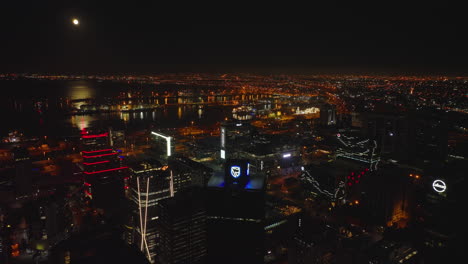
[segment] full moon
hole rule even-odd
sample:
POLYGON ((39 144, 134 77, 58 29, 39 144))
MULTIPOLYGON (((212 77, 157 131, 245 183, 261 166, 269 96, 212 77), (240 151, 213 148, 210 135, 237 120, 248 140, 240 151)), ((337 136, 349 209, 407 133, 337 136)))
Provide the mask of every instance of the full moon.
POLYGON ((75 19, 72 20, 73 24, 75 25, 79 25, 79 20, 75 18, 75 19))

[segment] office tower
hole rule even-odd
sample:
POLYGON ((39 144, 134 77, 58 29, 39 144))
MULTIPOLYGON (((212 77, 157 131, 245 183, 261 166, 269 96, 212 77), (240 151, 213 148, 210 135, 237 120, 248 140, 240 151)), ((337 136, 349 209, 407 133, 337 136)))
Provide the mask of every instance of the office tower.
POLYGON ((4 230, 0 230, 0 259, 1 263, 7 263, 8 257, 7 246, 8 246, 4 238, 3 231, 4 230))
POLYGON ((321 262, 329 251, 328 249, 329 243, 328 244, 329 235, 327 231, 327 228, 323 222, 311 218, 302 213, 295 221, 291 223, 294 230, 289 246, 288 255, 288 263, 295 264, 320 263, 328 263, 326 262, 321 262))
POLYGON ((192 186, 204 187, 207 183, 212 174, 212 169, 198 162, 192 160, 186 157, 180 156, 173 156, 169 161, 169 168, 173 171, 174 187, 174 192, 176 193, 181 190, 185 189, 192 186))
POLYGON ((321 107, 320 108, 320 119, 321 125, 325 126, 329 126, 336 125, 336 106, 328 104, 326 104, 321 107))
POLYGON ((422 177, 420 173, 407 168, 402 168, 392 164, 382 165, 380 169, 372 174, 371 177, 362 177, 362 184, 359 193, 361 193, 360 204, 367 213, 366 219, 374 223, 385 226, 393 226, 404 227, 414 218, 415 202, 417 191, 417 183, 420 182, 422 177))
POLYGON ((9 253, 10 255, 9 248, 10 248, 8 239, 9 235, 7 231, 7 228, 5 228, 6 223, 5 222, 5 215, 4 215, 2 207, 0 207, 0 263, 9 263, 9 253))
POLYGON ((374 113, 367 113, 363 114, 363 126, 364 134, 371 140, 375 140, 377 146, 376 150, 378 154, 385 158, 389 158, 400 161, 408 161, 415 158, 414 151, 414 140, 411 136, 414 130, 411 119, 404 115, 398 112, 378 112, 374 113))
POLYGON ((160 202, 158 206, 160 214, 158 222, 158 228, 160 233, 159 254, 158 263, 166 264, 187 263, 204 263, 207 253, 207 229, 206 225, 207 217, 202 194, 199 190, 186 190, 176 194, 174 198, 166 199, 160 202))
POLYGON ((466 224, 465 218, 461 216, 461 210, 465 209, 466 183, 466 172, 468 169, 468 163, 463 160, 454 160, 444 164, 430 163, 425 169, 421 179, 423 190, 419 217, 422 220, 420 224, 423 228, 422 240, 427 249, 427 255, 436 258, 438 262, 442 262, 448 259, 454 259, 462 256, 465 243, 466 232, 464 232, 466 224))
POLYGON ((23 148, 16 148, 13 150, 13 154, 15 165, 15 188, 16 186, 15 192, 18 197, 25 196, 31 194, 33 189, 32 182, 32 173, 31 162, 29 154, 27 149, 23 148))
POLYGON ((428 111, 426 112, 420 112, 406 115, 398 112, 386 112, 368 113, 362 114, 364 135, 370 139, 376 140, 378 146, 377 150, 380 155, 387 158, 410 163, 425 161, 443 161, 447 158, 448 152, 448 123, 446 119, 438 114, 428 111))
POLYGON ((264 226, 265 208, 264 192, 264 174, 250 175, 248 162, 244 160, 227 160, 225 164, 225 168, 224 172, 216 172, 210 179, 208 183, 206 201, 208 217, 208 257, 209 263, 263 263, 264 253, 264 226))
POLYGON ((222 159, 235 158, 237 149, 242 149, 243 146, 247 146, 251 143, 252 137, 253 128, 249 121, 227 121, 222 123, 220 129, 220 158, 222 159))
POLYGON ((133 202, 134 227, 133 225, 133 242, 145 255, 151 263, 155 263, 157 256, 157 246, 159 242, 159 233, 157 227, 157 223, 159 216, 157 206, 160 201, 174 196, 174 189, 173 185, 172 174, 167 166, 163 166, 158 160, 146 160, 144 161, 136 161, 130 165, 131 176, 130 181, 131 199, 133 202))
POLYGON ((448 154, 448 135, 449 127, 446 119, 438 116, 434 113, 425 113, 409 117, 412 131, 410 140, 413 145, 414 143, 414 152, 415 156, 424 161, 446 161, 448 154))
POLYGON ((127 167, 122 166, 119 155, 120 152, 116 151, 109 146, 109 132, 103 132, 91 131, 83 129, 81 138, 82 144, 83 170, 85 183, 85 195, 92 199, 94 205, 98 208, 103 209, 105 214, 109 215, 117 212, 119 207, 119 203, 124 197, 123 172, 127 167))
POLYGON ((171 136, 164 134, 160 132, 156 132, 152 131, 151 133, 152 139, 151 143, 152 147, 153 156, 154 156, 165 165, 167 165, 168 159, 175 154, 175 147, 174 138, 171 136))
POLYGON ((91 232, 82 232, 72 236, 65 240, 61 241, 48 251, 48 256, 47 263, 56 264, 85 263, 121 263, 144 264, 150 264, 141 251, 135 248, 130 246, 120 239, 115 230, 104 226, 102 226, 91 232))

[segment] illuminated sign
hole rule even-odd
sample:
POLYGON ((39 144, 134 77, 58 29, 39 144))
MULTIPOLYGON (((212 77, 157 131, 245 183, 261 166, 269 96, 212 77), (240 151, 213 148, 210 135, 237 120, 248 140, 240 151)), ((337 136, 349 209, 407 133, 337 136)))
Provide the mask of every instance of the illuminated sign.
POLYGON ((237 178, 241 176, 241 167, 239 166, 231 166, 230 171, 231 175, 233 178, 237 178))
POLYGON ((439 193, 445 192, 446 188, 447 188, 445 182, 441 180, 435 180, 432 185, 434 190, 439 193))
POLYGON ((221 158, 224 159, 226 158, 225 154, 225 150, 221 149, 220 154, 221 158))

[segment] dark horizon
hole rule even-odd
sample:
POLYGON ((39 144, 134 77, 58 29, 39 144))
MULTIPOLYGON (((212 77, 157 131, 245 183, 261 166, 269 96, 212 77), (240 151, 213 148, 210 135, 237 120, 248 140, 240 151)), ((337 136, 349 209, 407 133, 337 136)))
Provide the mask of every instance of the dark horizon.
POLYGON ((265 10, 257 11, 249 8, 237 13, 230 9, 209 12, 199 7, 192 10, 172 9, 161 6, 112 5, 98 4, 86 1, 78 3, 66 1, 55 5, 31 3, 27 6, 6 8, 1 20, 3 40, 0 45, 3 52, 0 62, 0 72, 9 73, 31 72, 44 73, 80 73, 89 74, 124 73, 149 74, 165 72, 216 72, 321 73, 347 74, 351 73, 429 75, 464 75, 468 68, 467 38, 462 34, 466 29, 456 6, 441 5, 409 6, 380 6, 320 4, 310 8, 285 6, 282 10, 270 13, 265 10), (73 17, 80 20, 79 27, 71 24, 73 17), (286 19, 292 15, 294 19, 286 19))

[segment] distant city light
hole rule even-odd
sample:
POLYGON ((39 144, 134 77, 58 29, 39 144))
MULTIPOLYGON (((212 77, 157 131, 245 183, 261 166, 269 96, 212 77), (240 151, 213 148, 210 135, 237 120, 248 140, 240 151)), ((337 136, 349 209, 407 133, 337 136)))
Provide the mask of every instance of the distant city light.
POLYGON ((78 19, 74 18, 72 21, 75 26, 76 24, 76 26, 80 24, 78 23, 80 23, 78 19))
POLYGON ((283 158, 287 158, 291 157, 291 153, 285 153, 287 154, 283 154, 283 158))

